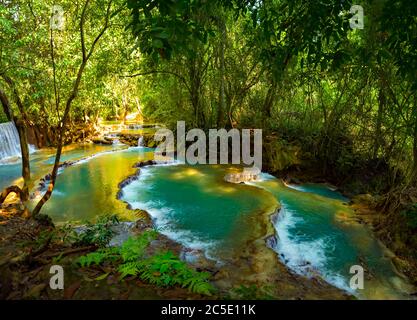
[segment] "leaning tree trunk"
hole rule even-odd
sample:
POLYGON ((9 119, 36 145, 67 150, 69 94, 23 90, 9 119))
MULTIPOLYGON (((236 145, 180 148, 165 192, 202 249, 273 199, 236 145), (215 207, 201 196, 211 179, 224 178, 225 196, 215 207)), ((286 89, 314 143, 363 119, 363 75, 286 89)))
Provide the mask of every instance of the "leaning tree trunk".
POLYGON ((109 25, 110 12, 112 1, 108 2, 104 26, 92 43, 88 52, 87 52, 84 39, 84 27, 86 11, 89 4, 90 0, 86 0, 81 14, 80 23, 80 30, 82 54, 82 61, 79 67, 77 75, 72 87, 71 93, 66 103, 64 112, 59 130, 57 150, 53 169, 51 175, 51 179, 47 191, 37 204, 32 213, 35 216, 39 214, 43 206, 50 198, 55 187, 64 141, 64 134, 65 134, 72 103, 77 96, 83 73, 89 59, 93 53, 96 45, 107 29, 109 25))
POLYGON ((41 199, 37 204, 32 213, 35 216, 39 214, 43 206, 50 198, 54 189, 58 172, 62 150, 64 142, 64 136, 66 128, 68 117, 69 119, 69 114, 73 100, 76 98, 84 69, 87 61, 83 61, 78 72, 76 80, 74 84, 72 92, 70 96, 67 101, 66 106, 61 124, 59 131, 57 150, 53 169, 51 175, 50 183, 49 183, 47 191, 41 199))
MULTIPOLYGON (((415 119, 413 131, 413 167, 411 176, 412 178, 412 182, 417 184, 417 105, 414 106, 415 119)), ((417 101, 415 102, 416 104, 417 102, 417 101)))
POLYGON ((14 193, 18 195, 21 199, 25 197, 25 196, 23 193, 22 188, 21 190, 19 186, 14 185, 9 187, 8 187, 1 192, 0 195, 0 205, 4 203, 9 194, 14 193))
POLYGON ((27 132, 25 124, 22 120, 17 120, 15 123, 17 128, 20 142, 21 149, 22 163, 22 174, 24 181, 24 185, 22 191, 23 198, 20 200, 27 201, 29 197, 30 170, 29 148, 27 138, 27 132))

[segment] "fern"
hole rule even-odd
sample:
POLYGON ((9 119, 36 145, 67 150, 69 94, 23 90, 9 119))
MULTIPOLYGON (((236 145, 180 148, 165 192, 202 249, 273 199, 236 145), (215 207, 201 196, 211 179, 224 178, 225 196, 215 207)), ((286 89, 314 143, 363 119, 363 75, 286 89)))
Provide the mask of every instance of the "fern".
POLYGON ((141 262, 138 266, 138 273, 140 273, 140 278, 143 280, 161 287, 165 287, 178 285, 188 289, 192 292, 202 294, 211 295, 214 290, 213 286, 208 281, 210 274, 203 272, 198 272, 192 269, 171 252, 167 251, 162 253, 157 254, 141 262))
POLYGON ((118 252, 113 248, 107 248, 105 249, 101 249, 95 252, 90 253, 84 256, 79 257, 77 261, 78 264, 82 267, 88 267, 92 265, 99 265, 106 261, 116 261, 118 258, 118 252))
POLYGON ((119 248, 105 248, 81 257, 77 261, 81 267, 88 267, 92 265, 99 265, 107 261, 112 262, 117 264, 117 270, 120 274, 120 279, 130 276, 137 277, 146 282, 161 287, 165 287, 180 286, 188 289, 192 292, 201 294, 210 295, 214 292, 214 288, 209 282, 210 274, 206 272, 197 272, 182 261, 171 251, 161 252, 152 256, 145 258, 146 250, 151 242, 157 237, 157 231, 147 231, 135 238, 130 238, 119 248))
POLYGON ((121 274, 120 279, 122 279, 127 276, 137 276, 137 275, 139 272, 138 266, 138 262, 129 262, 119 265, 118 270, 119 273, 121 274))
POLYGON ((119 252, 124 262, 128 262, 135 261, 143 256, 147 247, 149 246, 150 242, 156 238, 156 231, 145 231, 142 235, 136 238, 130 238, 126 241, 122 245, 119 252))

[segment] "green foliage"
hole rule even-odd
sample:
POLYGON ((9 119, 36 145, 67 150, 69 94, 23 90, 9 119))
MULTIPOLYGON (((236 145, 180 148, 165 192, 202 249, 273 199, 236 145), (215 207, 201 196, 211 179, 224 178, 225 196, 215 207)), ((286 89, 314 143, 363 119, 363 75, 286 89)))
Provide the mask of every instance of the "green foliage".
POLYGON ((45 230, 41 231, 35 241, 35 243, 36 247, 40 248, 47 244, 47 243, 55 241, 57 238, 57 234, 56 230, 52 229, 50 230, 45 230))
POLYGON ((7 117, 3 111, 1 107, 0 109, 0 123, 3 123, 8 122, 8 118, 7 117))
POLYGON ((196 53, 194 48, 195 44, 206 42, 210 30, 204 23, 208 13, 213 5, 217 1, 191 0, 153 0, 150 4, 148 0, 128 0, 127 5, 131 12, 131 18, 130 26, 134 35, 138 37, 138 44, 141 51, 150 56, 156 61, 160 58, 170 58, 174 52, 190 55, 195 55, 196 53))
POLYGON ((99 249, 98 251, 90 253, 86 255, 79 258, 78 257, 77 263, 82 267, 88 267, 94 265, 99 265, 105 262, 112 261, 114 261, 118 259, 118 252, 116 249, 112 248, 106 248, 104 249, 99 249))
POLYGON ((417 229, 417 203, 413 203, 408 209, 402 211, 402 215, 406 220, 406 222, 409 228, 415 230, 417 229))
POLYGON ((87 223, 84 230, 79 234, 77 242, 78 245, 96 245, 100 247, 104 247, 108 244, 112 237, 114 233, 111 229, 112 226, 119 223, 118 217, 116 215, 107 216, 99 217, 96 223, 87 223))
POLYGON ((151 241, 158 235, 155 230, 143 232, 140 236, 134 238, 130 238, 119 248, 104 248, 81 257, 76 262, 82 267, 88 267, 94 265, 100 265, 104 263, 112 263, 116 265, 121 279, 130 276, 137 277, 147 282, 161 287, 180 286, 188 289, 192 292, 201 294, 210 295, 214 292, 214 288, 209 282, 210 275, 205 272, 198 272, 188 266, 170 251, 159 253, 148 257, 144 256, 151 241))
POLYGON ((143 257, 146 249, 149 245, 152 240, 156 239, 157 235, 157 232, 152 230, 153 231, 148 231, 144 232, 141 236, 134 238, 132 237, 125 241, 120 248, 119 252, 123 261, 123 262, 127 263, 135 261, 143 257))
POLYGON ((210 277, 209 273, 205 272, 198 272, 192 269, 171 252, 167 251, 154 255, 149 258, 144 260, 137 264, 128 266, 129 271, 140 275, 140 278, 150 283, 163 287, 179 285, 180 286, 188 289, 193 292, 201 294, 210 295, 213 293, 213 287, 208 281, 210 277))

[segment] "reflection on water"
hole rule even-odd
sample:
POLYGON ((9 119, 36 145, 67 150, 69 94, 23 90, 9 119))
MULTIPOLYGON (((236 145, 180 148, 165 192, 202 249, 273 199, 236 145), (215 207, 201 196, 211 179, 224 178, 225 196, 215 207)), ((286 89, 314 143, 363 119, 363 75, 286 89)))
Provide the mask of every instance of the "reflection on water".
POLYGON ((123 217, 128 217, 132 218, 132 211, 126 209, 126 204, 116 199, 119 188, 118 187, 119 182, 136 171, 133 165, 139 161, 148 160, 153 158, 153 149, 143 148, 131 148, 122 151, 105 153, 67 168, 59 175, 55 188, 53 197, 44 205, 42 212, 52 217, 54 221, 58 222, 73 221, 90 221, 101 215, 113 214, 117 214, 123 217))
MULTIPOLYGON (((78 144, 66 146, 63 149, 63 153, 61 157, 61 162, 72 160, 76 160, 103 152, 125 148, 125 146, 115 145, 78 144)), ((34 181, 44 176, 51 171, 55 158, 56 149, 50 148, 46 148, 36 151, 30 155, 31 177, 34 181)), ((14 160, 16 161, 3 164, 0 164, 0 190, 12 184, 21 184, 21 163, 20 159, 14 160)))

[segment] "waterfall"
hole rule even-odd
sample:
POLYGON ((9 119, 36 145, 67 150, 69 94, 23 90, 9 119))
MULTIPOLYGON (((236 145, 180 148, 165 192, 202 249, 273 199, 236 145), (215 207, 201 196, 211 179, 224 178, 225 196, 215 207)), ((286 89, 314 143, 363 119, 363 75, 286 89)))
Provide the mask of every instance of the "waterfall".
POLYGON ((141 137, 138 139, 138 147, 143 147, 144 145, 144 140, 143 136, 139 136, 141 137))
MULTIPOLYGON (((0 161, 6 158, 19 157, 21 156, 21 152, 20 143, 18 132, 13 122, 9 122, 5 123, 0 123, 0 161)), ((30 153, 34 151, 34 147, 29 144, 29 151, 30 153)))
POLYGON ((16 128, 13 122, 8 122, 6 123, 1 123, 0 126, 0 160, 4 158, 13 157, 17 157, 21 155, 19 136, 16 128))

